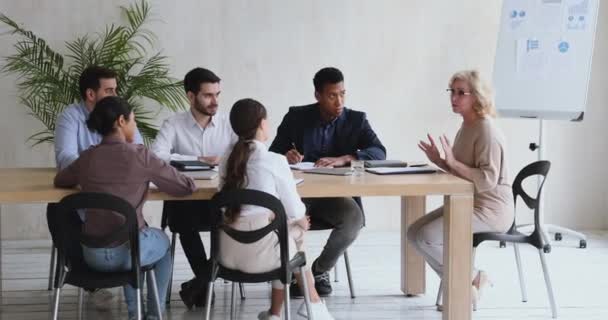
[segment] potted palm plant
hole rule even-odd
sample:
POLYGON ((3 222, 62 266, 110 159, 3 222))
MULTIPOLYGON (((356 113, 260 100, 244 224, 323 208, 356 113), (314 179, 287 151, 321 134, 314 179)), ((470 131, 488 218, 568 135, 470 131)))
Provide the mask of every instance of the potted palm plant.
POLYGON ((17 52, 5 58, 5 62, 0 72, 18 75, 17 87, 20 104, 28 109, 29 113, 41 122, 45 129, 27 138, 35 145, 43 143, 53 143, 56 118, 65 106, 79 101, 78 80, 81 73, 87 66, 98 65, 113 69, 118 75, 118 95, 128 100, 134 108, 138 127, 147 144, 155 137, 158 129, 154 124, 154 117, 162 107, 174 111, 184 108, 186 101, 181 82, 170 77, 167 57, 154 50, 155 35, 144 27, 150 15, 150 7, 146 0, 142 0, 127 7, 120 8, 127 23, 117 25, 113 24, 106 26, 104 31, 93 35, 87 34, 66 42, 63 52, 56 51, 48 45, 46 41, 0 12, 0 22, 9 27, 11 35, 18 38, 14 46, 17 52), (152 108, 143 104, 148 101, 161 108, 152 108))

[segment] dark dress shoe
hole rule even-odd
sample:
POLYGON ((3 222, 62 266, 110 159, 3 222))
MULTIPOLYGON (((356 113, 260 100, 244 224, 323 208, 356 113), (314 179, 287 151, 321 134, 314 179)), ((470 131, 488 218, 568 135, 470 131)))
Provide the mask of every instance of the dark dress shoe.
MULTIPOLYGON (((190 280, 181 284, 181 289, 182 289, 179 293, 180 297, 188 309, 192 309, 194 306, 199 307, 204 307, 206 303, 207 283, 200 282, 196 277, 190 280)), ((214 304, 215 293, 212 297, 212 304, 214 304)))

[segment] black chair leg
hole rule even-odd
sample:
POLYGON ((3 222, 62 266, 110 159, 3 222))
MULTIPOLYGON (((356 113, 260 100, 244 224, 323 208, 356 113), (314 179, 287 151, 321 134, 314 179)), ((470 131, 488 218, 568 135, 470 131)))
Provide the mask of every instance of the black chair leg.
MULTIPOLYGON (((152 290, 153 295, 154 297, 156 310, 158 315, 158 320, 162 320, 163 317, 161 307, 161 303, 162 303, 159 298, 159 293, 157 285, 155 272, 154 269, 152 269, 148 271, 147 282, 148 290, 152 290)), ((148 309, 152 307, 148 306, 148 309)))
POLYGON ((207 292, 211 294, 207 294, 205 308, 204 319, 206 320, 210 320, 210 312, 212 299, 212 295, 214 283, 214 279, 210 280, 208 284, 208 288, 207 292))
POLYGON ((517 243, 513 243, 516 261, 517 266, 521 292, 522 296, 522 302, 527 302, 527 296, 526 287, 524 279, 523 272, 522 264, 520 255, 519 246, 517 243))
MULTIPOLYGON (((291 318, 290 296, 290 286, 288 281, 284 286, 284 304, 285 320, 290 320, 291 318)), ((291 276, 290 273, 288 279, 292 277, 291 276)))
POLYGON ((337 263, 335 267, 334 265, 334 282, 339 282, 339 271, 337 265, 337 263))
POLYGON ((539 253, 546 285, 547 291, 549 298, 552 312, 552 316, 553 318, 557 318, 557 308, 553 292, 553 290, 547 265, 544 252, 543 249, 539 249, 539 253))
POLYGON ((305 303, 307 311, 307 319, 312 320, 314 319, 311 308, 311 304, 310 295, 308 287, 308 279, 307 279, 305 271, 303 267, 301 267, 300 270, 300 274, 301 276, 304 295, 305 303))
POLYGON ((136 319, 141 320, 143 319, 142 304, 142 296, 141 289, 139 288, 137 289, 136 290, 136 319))
POLYGON ((172 233, 171 245, 171 249, 170 255, 171 253, 171 269, 170 274, 167 291, 166 300, 165 302, 168 308, 170 305, 172 290, 173 275, 175 259, 176 239, 176 237, 177 233, 172 233))
POLYGON ((55 288, 53 306, 53 311, 52 318, 53 320, 57 320, 58 319, 59 305, 61 290, 60 288, 55 288))
POLYGON ((441 278, 436 300, 435 306, 440 306, 442 304, 443 286, 443 281, 441 278))
MULTIPOLYGON (((236 289, 237 283, 235 282, 232 283, 231 298, 231 303, 230 318, 231 320, 235 320, 236 318, 236 289)), ((212 295, 212 293, 208 293, 208 295, 212 295)))
POLYGON ((246 298, 244 287, 244 284, 243 283, 239 283, 239 288, 240 292, 241 300, 245 300, 246 298))
POLYGON ((84 315, 84 289, 82 288, 78 288, 78 319, 80 320, 84 318, 83 313, 84 315))
POLYGON ((50 262, 50 266, 48 286, 48 291, 51 291, 53 288, 53 283, 55 268, 56 249, 54 245, 52 245, 51 252, 50 262))
POLYGON ((349 286, 350 291, 351 295, 351 298, 355 299, 355 294, 354 285, 352 277, 352 275, 348 253, 346 250, 344 253, 344 257, 346 268, 349 286))

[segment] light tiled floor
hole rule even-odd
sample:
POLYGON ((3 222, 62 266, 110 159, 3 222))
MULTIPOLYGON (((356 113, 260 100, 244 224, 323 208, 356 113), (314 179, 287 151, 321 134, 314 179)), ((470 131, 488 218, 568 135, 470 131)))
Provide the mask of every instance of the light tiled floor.
MULTIPOLYGON (((357 298, 350 300, 343 260, 339 262, 340 282, 334 284, 334 294, 325 301, 336 319, 441 319, 441 314, 435 310, 434 304, 438 280, 429 268, 427 275, 427 295, 407 298, 401 294, 399 287, 399 234, 395 232, 364 232, 351 249, 350 253, 357 298)), ((605 294, 608 290, 608 277, 605 276, 608 264, 608 231, 588 231, 588 249, 577 249, 578 241, 567 239, 554 245, 554 249, 547 257, 559 310, 559 319, 608 319, 608 305, 605 294)), ((522 255, 528 292, 528 302, 522 304, 512 247, 500 250, 496 244, 488 243, 479 247, 477 255, 477 266, 489 273, 495 285, 484 292, 478 311, 474 312, 474 319, 551 319, 546 290, 537 251, 532 248, 522 248, 522 255)), ((3 297, 0 319, 48 319, 51 293, 46 290, 50 247, 49 241, 4 241, 3 246, 3 297)), ((187 311, 176 294, 180 283, 192 276, 183 253, 178 249, 171 307, 167 313, 167 319, 200 319, 202 310, 187 311)), ((238 319, 256 319, 257 313, 268 306, 269 285, 246 285, 247 300, 237 303, 238 319)), ((126 319, 126 310, 120 289, 113 290, 117 298, 110 312, 97 312, 91 305, 87 305, 86 319, 126 319)), ((226 319, 229 314, 229 286, 218 280, 216 287, 216 303, 213 311, 214 319, 226 319)), ((76 290, 67 286, 62 295, 60 319, 76 319, 76 290)), ((325 240, 327 232, 311 232, 308 240, 309 256, 314 258, 325 240)), ((301 304, 301 300, 292 301, 292 308, 297 308, 301 304)))

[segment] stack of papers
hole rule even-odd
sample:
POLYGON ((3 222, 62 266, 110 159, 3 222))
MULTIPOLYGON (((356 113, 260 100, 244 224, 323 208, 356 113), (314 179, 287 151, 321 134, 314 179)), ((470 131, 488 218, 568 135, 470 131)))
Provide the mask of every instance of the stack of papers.
POLYGON ((298 162, 300 163, 292 164, 291 163, 290 168, 296 170, 306 170, 313 169, 314 167, 314 162, 298 162))
POLYGON ((181 173, 195 180, 210 180, 214 179, 218 176, 218 172, 217 172, 213 170, 208 170, 204 171, 185 171, 181 173))
POLYGON ((318 174, 335 175, 343 176, 350 175, 353 173, 351 169, 342 167, 339 168, 321 167, 311 169, 307 170, 303 170, 304 173, 318 174))

